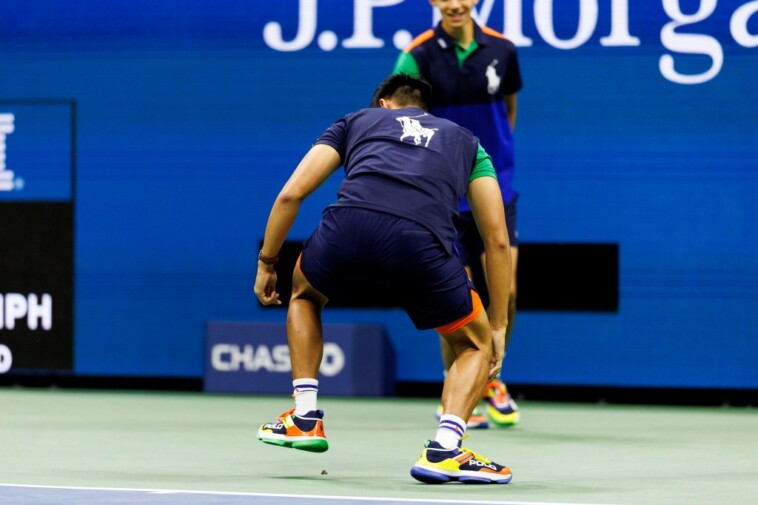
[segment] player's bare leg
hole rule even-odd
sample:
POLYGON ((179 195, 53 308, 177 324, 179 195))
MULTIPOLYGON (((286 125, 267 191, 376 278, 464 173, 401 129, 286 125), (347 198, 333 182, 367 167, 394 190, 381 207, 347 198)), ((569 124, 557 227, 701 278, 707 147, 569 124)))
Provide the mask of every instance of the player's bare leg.
MULTIPOLYGON (((467 429, 485 429, 489 427, 489 420, 476 404, 470 416, 467 420, 467 429)), ((440 348, 446 376, 455 359, 456 355, 453 349, 444 337, 440 336, 440 348)), ((438 420, 444 413, 444 408, 441 404, 436 411, 438 420)), ((464 266, 465 270, 469 278, 474 278, 470 266, 464 266)))
POLYGON ((487 381, 492 347, 491 340, 492 336, 486 314, 483 310, 472 322, 459 330, 442 336, 456 356, 447 374, 443 388, 442 401, 445 414, 455 415, 463 419, 468 419, 471 413, 476 406, 487 381))
POLYGON ((299 257, 293 272, 293 287, 287 315, 287 333, 292 365, 292 373, 293 379, 308 378, 316 378, 323 354, 323 335, 321 317, 322 310, 328 300, 308 282, 301 270, 299 257))
POLYGON ((506 484, 511 481, 512 474, 510 469, 466 448, 460 444, 466 428, 465 422, 478 402, 482 391, 489 374, 492 351, 492 334, 486 312, 482 310, 472 322, 457 331, 444 335, 444 339, 448 342, 456 356, 447 374, 442 397, 445 413, 442 417, 434 440, 427 442, 421 456, 412 467, 411 475, 419 481, 429 483, 441 483, 455 481, 474 483, 491 483, 506 484))
POLYGON ((323 425, 323 411, 317 409, 318 379, 318 372, 323 353, 323 335, 321 319, 321 312, 327 301, 326 297, 311 286, 300 269, 300 259, 298 259, 293 274, 293 288, 287 316, 287 332, 292 368, 295 408, 280 415, 276 421, 262 425, 258 432, 258 439, 268 444, 314 452, 323 452, 329 449, 323 425))

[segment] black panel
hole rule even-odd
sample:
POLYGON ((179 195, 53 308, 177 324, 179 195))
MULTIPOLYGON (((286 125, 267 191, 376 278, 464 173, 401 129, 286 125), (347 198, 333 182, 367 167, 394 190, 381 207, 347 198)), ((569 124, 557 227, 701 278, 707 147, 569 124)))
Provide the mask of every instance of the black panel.
POLYGON ((2 298, 0 308, 0 343, 12 352, 12 365, 10 372, 22 369, 35 370, 73 370, 73 364, 73 222, 73 204, 69 202, 1 202, 0 207, 0 294, 2 298), (20 307, 35 302, 40 309, 23 312, 20 307), (20 316, 9 321, 9 313, 20 316))
POLYGON ((619 244, 553 243, 521 243, 519 247, 519 260, 517 284, 518 290, 517 306, 519 310, 570 311, 587 311, 614 312, 618 310, 619 302, 619 244))
MULTIPOLYGON (((523 243, 519 245, 518 292, 517 305, 519 310, 614 312, 618 310, 619 296, 618 273, 618 244, 544 243, 523 243)), ((285 242, 280 252, 280 260, 276 268, 278 275, 277 287, 283 301, 282 307, 287 306, 292 290, 292 271, 302 248, 302 242, 285 242)), ((348 300, 330 302, 330 307, 376 308, 392 306, 392 296, 388 294, 374 293, 354 297, 348 300)), ((474 280, 480 291, 484 304, 488 303, 487 290, 481 288, 484 284, 480 265, 473 265, 474 280)))

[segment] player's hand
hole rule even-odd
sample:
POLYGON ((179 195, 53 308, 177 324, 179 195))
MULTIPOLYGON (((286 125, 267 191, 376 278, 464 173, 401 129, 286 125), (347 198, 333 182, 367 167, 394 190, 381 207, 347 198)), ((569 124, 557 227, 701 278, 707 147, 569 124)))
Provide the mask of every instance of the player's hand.
POLYGON ((282 303, 279 298, 279 294, 276 290, 277 275, 273 266, 263 264, 259 261, 257 274, 254 288, 254 292, 262 305, 281 305, 282 303))
POLYGON ((499 329, 492 328, 492 356, 490 361, 489 374, 489 380, 494 380, 500 372, 504 356, 505 348, 505 336, 506 330, 505 328, 499 329))

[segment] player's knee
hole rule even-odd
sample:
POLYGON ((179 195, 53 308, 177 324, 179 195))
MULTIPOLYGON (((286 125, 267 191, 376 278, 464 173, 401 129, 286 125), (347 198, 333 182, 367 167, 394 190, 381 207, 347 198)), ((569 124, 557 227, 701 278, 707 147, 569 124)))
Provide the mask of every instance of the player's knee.
POLYGON ((314 288, 307 279, 300 268, 300 262, 299 259, 293 271, 291 300, 304 300, 313 302, 322 307, 326 304, 328 300, 327 297, 314 288))
POLYGON ((489 359, 492 349, 492 335, 487 317, 486 312, 482 311, 478 316, 463 327, 453 332, 445 334, 440 333, 452 348, 456 356, 462 352, 471 350, 485 353, 489 359))

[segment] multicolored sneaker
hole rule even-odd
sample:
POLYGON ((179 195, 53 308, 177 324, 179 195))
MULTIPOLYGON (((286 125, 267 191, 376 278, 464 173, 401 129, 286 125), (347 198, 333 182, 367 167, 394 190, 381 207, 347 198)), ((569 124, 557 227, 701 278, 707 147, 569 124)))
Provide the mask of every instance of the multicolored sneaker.
MULTIPOLYGON (((489 427, 489 422, 487 418, 481 411, 477 405, 473 411, 468 421, 467 425, 467 429, 485 429, 489 427)), ((438 405, 436 412, 436 418, 438 422, 443 414, 443 405, 438 405)))
POLYGON ((312 452, 324 452, 328 450, 328 445, 323 426, 323 410, 311 411, 301 416, 294 413, 294 408, 280 415, 277 421, 264 424, 258 430, 257 438, 265 443, 312 452))
POLYGON ((483 396, 487 404, 487 415, 492 422, 499 426, 512 426, 516 424, 520 421, 520 413, 517 405, 508 392, 505 384, 499 380, 493 380, 488 383, 483 396))
POLYGON ((420 458, 411 469, 411 476, 424 483, 437 484, 453 481, 459 481, 465 483, 506 484, 510 482, 512 478, 511 470, 465 448, 446 449, 435 441, 428 441, 420 458))

